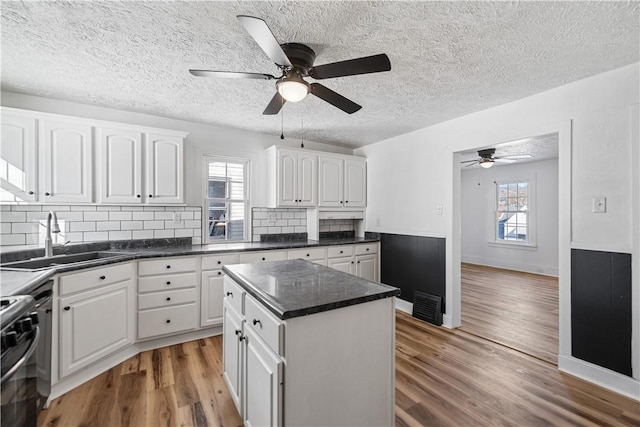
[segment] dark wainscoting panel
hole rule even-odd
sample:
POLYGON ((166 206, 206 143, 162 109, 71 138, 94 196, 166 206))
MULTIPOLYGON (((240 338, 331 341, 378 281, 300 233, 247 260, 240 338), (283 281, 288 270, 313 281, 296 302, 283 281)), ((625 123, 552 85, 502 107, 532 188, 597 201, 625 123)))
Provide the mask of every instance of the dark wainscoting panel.
POLYGON ((445 312, 445 238, 438 238, 381 233, 380 237, 381 245, 381 282, 400 288, 401 292, 400 298, 413 303, 414 291, 420 291, 443 297, 442 312, 445 312))
POLYGON ((572 356, 590 362, 628 376, 632 376, 631 350, 632 316, 631 291, 631 254, 572 249, 571 268, 571 313, 572 335, 572 356))

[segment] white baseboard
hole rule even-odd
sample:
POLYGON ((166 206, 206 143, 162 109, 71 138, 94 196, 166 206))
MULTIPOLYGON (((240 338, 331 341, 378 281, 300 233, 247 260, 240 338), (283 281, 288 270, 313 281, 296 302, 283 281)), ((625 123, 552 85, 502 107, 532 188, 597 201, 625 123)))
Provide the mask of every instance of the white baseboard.
POLYGON ((547 266, 543 265, 536 265, 527 263, 515 262, 504 260, 499 260, 488 258, 472 256, 463 256, 461 260, 463 263, 467 263, 487 266, 523 272, 543 275, 555 277, 558 277, 559 273, 558 267, 547 266))
POLYGON ((403 300, 399 298, 396 298, 396 308, 402 311, 411 315, 413 311, 413 304, 407 301, 403 300))
POLYGON ((562 355, 558 357, 558 369, 561 371, 615 392, 635 400, 640 401, 640 380, 629 377, 579 359, 570 356, 562 355))

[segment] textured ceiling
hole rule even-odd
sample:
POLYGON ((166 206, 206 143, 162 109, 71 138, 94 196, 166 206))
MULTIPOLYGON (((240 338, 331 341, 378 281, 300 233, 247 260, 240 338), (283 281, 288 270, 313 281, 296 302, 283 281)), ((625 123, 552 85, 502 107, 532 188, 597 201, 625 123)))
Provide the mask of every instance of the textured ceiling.
POLYGON ((281 116, 265 116, 261 114, 276 89, 273 81, 207 79, 190 76, 188 68, 255 72, 273 74, 279 72, 235 18, 239 13, 264 18, 280 43, 299 42, 310 45, 317 53, 316 65, 387 52, 393 68, 390 72, 323 80, 322 83, 364 107, 351 116, 312 96, 284 107, 284 128, 287 135, 298 139, 303 126, 305 140, 357 147, 517 99, 639 61, 638 2, 336 2, 131 2, 25 2, 1 1, 2 90, 10 91, 212 124, 246 129, 280 135, 281 116))
MULTIPOLYGON (((543 135, 537 135, 522 139, 500 143, 488 147, 478 148, 478 149, 492 148, 496 149, 494 156, 499 157, 528 154, 532 157, 518 160, 515 163, 523 163, 550 159, 558 157, 559 141, 557 133, 543 135)), ((460 151, 460 161, 472 160, 479 158, 477 150, 460 151)), ((496 162, 494 166, 500 166, 512 164, 513 163, 504 163, 496 162)), ((472 164, 469 169, 480 167, 478 164, 472 164)), ((463 171, 468 169, 466 165, 461 165, 463 171)))

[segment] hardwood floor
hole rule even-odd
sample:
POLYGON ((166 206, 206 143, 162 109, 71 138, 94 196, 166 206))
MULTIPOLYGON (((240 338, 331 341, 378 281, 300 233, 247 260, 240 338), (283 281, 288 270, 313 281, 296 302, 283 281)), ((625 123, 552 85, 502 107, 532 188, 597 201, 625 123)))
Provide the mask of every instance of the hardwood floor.
MULTIPOLYGON (((450 330, 428 324, 398 311, 396 329, 396 426, 538 426, 545 425, 574 426, 605 425, 640 426, 640 403, 561 373, 549 363, 459 330, 450 330)), ((39 417, 39 426, 237 426, 242 425, 222 378, 221 337, 213 337, 143 353, 128 360, 57 399, 39 417)))
POLYGON ((463 263, 461 269, 462 330, 508 346, 557 365, 558 351, 559 308, 558 299, 558 282, 557 278, 490 267, 463 263))

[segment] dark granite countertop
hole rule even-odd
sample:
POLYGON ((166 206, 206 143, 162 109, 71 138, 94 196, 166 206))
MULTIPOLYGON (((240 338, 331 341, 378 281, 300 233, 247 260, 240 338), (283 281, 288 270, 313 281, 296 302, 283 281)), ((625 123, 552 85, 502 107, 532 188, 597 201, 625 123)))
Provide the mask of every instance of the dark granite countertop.
POLYGON ((224 271, 248 292, 279 318, 283 320, 330 310, 371 301, 400 295, 400 289, 383 284, 370 281, 304 260, 296 260, 276 261, 251 264, 236 264, 222 267, 224 271))
POLYGON ((73 244, 62 247, 54 247, 54 255, 70 254, 97 251, 114 252, 122 255, 117 257, 100 259, 74 264, 60 265, 36 271, 20 270, 22 271, 11 270, 11 266, 4 266, 5 263, 26 260, 43 256, 45 250, 41 248, 6 252, 0 253, 0 296, 7 296, 28 293, 29 289, 39 285, 54 274, 107 265, 129 260, 149 258, 200 255, 248 251, 277 250, 374 242, 380 241, 378 238, 366 238, 356 237, 342 239, 294 241, 261 243, 257 242, 196 245, 190 245, 190 238, 178 239, 171 239, 135 240, 73 244))

